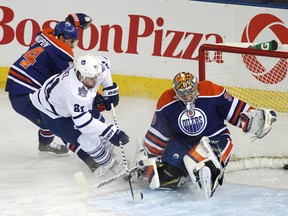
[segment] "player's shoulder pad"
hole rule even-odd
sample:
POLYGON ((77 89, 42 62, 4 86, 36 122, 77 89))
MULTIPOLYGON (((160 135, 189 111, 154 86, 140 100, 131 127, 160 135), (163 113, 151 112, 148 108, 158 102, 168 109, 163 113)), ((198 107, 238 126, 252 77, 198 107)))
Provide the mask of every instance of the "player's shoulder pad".
POLYGON ((161 109, 162 108, 166 105, 170 103, 171 102, 176 100, 175 97, 176 96, 175 92, 173 88, 169 89, 163 92, 159 99, 157 103, 157 107, 156 105, 157 110, 161 109))
POLYGON ((204 97, 213 97, 221 95, 225 90, 226 89, 222 86, 216 84, 210 81, 202 81, 198 83, 198 87, 199 97, 203 96, 204 97))
POLYGON ((70 55, 73 59, 74 57, 74 53, 71 47, 66 43, 60 40, 56 37, 55 37, 53 33, 55 31, 51 28, 47 28, 42 31, 42 35, 43 35, 55 45, 63 51, 63 53, 68 53, 68 55, 70 55))

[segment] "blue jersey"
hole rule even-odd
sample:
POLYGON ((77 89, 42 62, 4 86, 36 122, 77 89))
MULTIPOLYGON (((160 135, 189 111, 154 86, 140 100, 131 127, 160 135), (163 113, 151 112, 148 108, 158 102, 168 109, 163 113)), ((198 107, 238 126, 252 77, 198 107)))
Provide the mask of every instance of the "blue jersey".
POLYGON ((162 155, 168 141, 175 139, 181 144, 192 147, 199 143, 200 139, 204 136, 211 138, 225 133, 228 134, 230 133, 224 121, 225 120, 231 124, 240 127, 240 113, 251 109, 252 107, 244 102, 234 97, 228 93, 224 87, 215 84, 209 81, 202 81, 198 85, 199 96, 195 104, 195 108, 193 113, 188 113, 184 104, 184 103, 177 99, 173 88, 164 92, 159 99, 157 104, 157 108, 152 121, 151 126, 145 136, 145 145, 151 155, 162 155))
POLYGON ((28 94, 34 92, 42 86, 45 81, 53 75, 57 74, 61 72, 65 69, 73 62, 74 58, 73 50, 69 45, 62 41, 56 38, 53 34, 53 29, 49 28, 37 34, 35 38, 35 43, 29 47, 28 51, 23 54, 11 67, 9 71, 6 87, 6 91, 16 95, 23 94, 28 94))

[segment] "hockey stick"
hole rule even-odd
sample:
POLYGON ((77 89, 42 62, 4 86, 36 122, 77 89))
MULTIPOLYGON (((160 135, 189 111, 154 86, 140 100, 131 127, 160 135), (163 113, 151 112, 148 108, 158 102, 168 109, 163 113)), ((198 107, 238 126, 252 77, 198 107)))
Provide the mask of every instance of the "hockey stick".
MULTIPOLYGON (((94 189, 97 189, 107 185, 124 177, 127 175, 127 171, 120 173, 119 174, 95 184, 91 185, 89 185, 83 172, 77 172, 75 175, 75 179, 78 186, 83 192, 88 192, 94 189)), ((139 161, 139 165, 144 166, 148 166, 152 165, 155 166, 155 160, 153 159, 147 159, 139 161)), ((133 172, 137 171, 138 165, 134 167, 130 169, 129 168, 129 173, 133 173, 133 172)))
MULTIPOLYGON (((129 172, 129 171, 125 154, 124 148, 122 143, 120 140, 120 144, 121 152, 124 164, 126 172, 126 173, 128 176, 128 180, 132 197, 132 198, 134 202, 138 202, 142 200, 143 198, 143 193, 141 192, 138 194, 134 194, 133 187, 132 189, 131 176, 131 172, 129 172)), ((114 105, 115 104, 111 103, 111 108, 113 116, 114 123, 117 128, 119 128, 117 119, 115 111, 114 105)))
MULTIPOLYGON (((75 174, 75 179, 79 188, 84 192, 88 192, 94 189, 97 189, 109 184, 118 180, 128 175, 127 174, 126 170, 125 172, 119 173, 119 174, 107 179, 95 184, 91 185, 89 185, 83 172, 79 172, 75 174)), ((138 166, 135 166, 129 170, 129 173, 135 172, 137 170, 138 166)))

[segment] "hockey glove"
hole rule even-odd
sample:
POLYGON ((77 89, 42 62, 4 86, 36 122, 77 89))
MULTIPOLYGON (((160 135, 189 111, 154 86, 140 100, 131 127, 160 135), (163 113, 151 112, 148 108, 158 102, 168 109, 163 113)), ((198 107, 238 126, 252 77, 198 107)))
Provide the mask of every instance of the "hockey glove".
POLYGON ((110 141, 113 145, 118 146, 120 146, 120 142, 123 145, 127 144, 129 142, 129 138, 124 132, 120 130, 114 125, 110 125, 104 130, 100 136, 102 137, 102 141, 105 140, 110 141))
POLYGON ((243 132, 247 132, 255 134, 255 138, 259 138, 260 139, 267 135, 272 128, 272 123, 273 123, 277 120, 277 116, 275 112, 274 111, 269 109, 260 108, 255 110, 251 110, 245 113, 245 112, 240 113, 241 123, 241 125, 243 132))
POLYGON ((112 86, 103 89, 104 104, 107 111, 111 110, 111 104, 112 102, 115 108, 118 105, 119 101, 119 89, 116 83, 114 82, 112 86))
POLYGON ((98 91, 94 101, 94 105, 96 109, 100 112, 107 110, 105 109, 104 98, 98 91))

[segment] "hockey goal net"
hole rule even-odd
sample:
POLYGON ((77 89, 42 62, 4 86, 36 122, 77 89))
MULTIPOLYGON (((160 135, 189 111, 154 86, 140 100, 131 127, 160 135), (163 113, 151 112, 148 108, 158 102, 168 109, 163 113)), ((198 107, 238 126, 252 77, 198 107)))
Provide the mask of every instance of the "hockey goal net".
POLYGON ((272 51, 248 48, 249 44, 203 44, 199 50, 199 80, 210 80, 217 84, 225 86, 227 90, 234 96, 245 101, 256 108, 270 108, 277 112, 277 121, 273 124, 273 128, 268 135, 261 139, 252 140, 251 134, 244 134, 241 129, 227 124, 230 130, 234 146, 230 162, 226 169, 232 171, 253 168, 279 168, 288 164, 288 52, 282 51, 272 51))

